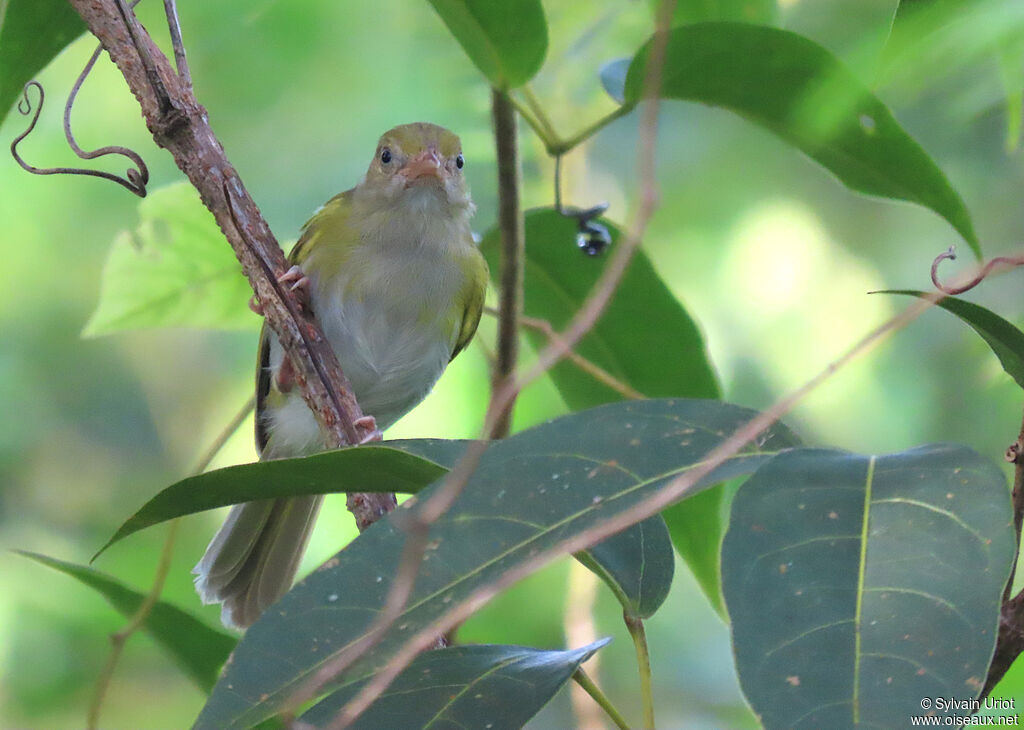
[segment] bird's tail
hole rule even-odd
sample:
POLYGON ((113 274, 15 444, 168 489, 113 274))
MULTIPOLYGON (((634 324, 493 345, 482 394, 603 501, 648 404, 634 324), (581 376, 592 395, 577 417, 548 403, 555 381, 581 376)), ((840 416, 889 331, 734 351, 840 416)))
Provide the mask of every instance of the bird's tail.
POLYGON ((203 557, 193 570, 197 590, 204 604, 222 602, 221 622, 230 627, 244 628, 252 624, 265 609, 289 590, 305 549, 322 500, 321 495, 257 501, 234 506, 226 520, 209 545, 203 557))

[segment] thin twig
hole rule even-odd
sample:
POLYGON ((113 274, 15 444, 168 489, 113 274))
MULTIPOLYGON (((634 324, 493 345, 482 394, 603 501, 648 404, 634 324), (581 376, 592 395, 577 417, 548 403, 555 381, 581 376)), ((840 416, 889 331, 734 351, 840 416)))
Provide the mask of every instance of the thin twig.
POLYGON ((572 678, 604 711, 616 726, 622 730, 630 730, 630 726, 623 716, 599 687, 588 675, 581 667, 577 669, 572 678))
MULTIPOLYGON (((540 353, 537 364, 523 376, 507 380, 492 394, 483 431, 485 435, 491 433, 502 412, 525 386, 556 364, 596 323, 611 299, 641 241, 658 202, 657 182, 655 177, 658 98, 674 0, 666 0, 661 7, 644 80, 643 97, 648 101, 640 125, 638 177, 640 181, 641 197, 634 223, 559 342, 551 344, 540 353)), ((423 504, 402 514, 407 536, 405 541, 426 545, 423 535, 435 521, 447 511, 465 487, 486 448, 486 442, 482 439, 471 443, 466 452, 440 485, 423 504)), ((432 645, 418 634, 401 648, 354 698, 344 705, 327 726, 327 730, 342 730, 350 725, 390 684, 417 654, 432 645)), ((323 666, 316 683, 309 683, 289 699, 286 706, 293 709, 314 696, 327 682, 339 675, 363 654, 345 651, 323 666)), ((403 559, 413 564, 411 584, 422 561, 423 550, 415 553, 403 550, 403 559)), ((396 594, 411 595, 412 586, 400 586, 397 577, 389 591, 396 594)), ((435 640, 455 626, 457 622, 435 634, 435 640)), ((380 635, 398 618, 399 612, 390 621, 380 635)))
POLYGON ((654 730, 655 726, 654 706, 649 648, 647 643, 645 629, 642 619, 627 612, 623 614, 625 624, 634 644, 640 680, 644 730, 654 730))
MULTIPOLYGON (((290 268, 270 229, 229 161, 209 124, 208 114, 122 0, 69 0, 119 68, 137 100, 156 143, 168 150, 199 192, 204 204, 210 209, 235 252, 264 310, 264 317, 294 365, 301 394, 321 426, 328 449, 361 441, 373 432, 373 427, 363 415, 332 349, 311 313, 295 306, 294 294, 280 286, 276 278, 290 268)), ((359 499, 350 504, 360 527, 378 518, 382 507, 371 498, 359 499)))
MULTIPOLYGON (((511 377, 516 367, 519 354, 519 319, 522 313, 523 297, 525 246, 524 215, 520 205, 520 166, 515 112, 506 93, 498 90, 492 90, 492 111, 497 155, 499 203, 498 222, 500 237, 500 275, 498 329, 495 366, 492 375, 494 390, 511 377)), ((510 433, 514 399, 498 412, 496 424, 487 436, 491 438, 503 438, 510 433)))
POLYGON ((175 0, 164 0, 165 14, 167 18, 170 36, 178 75, 186 88, 192 89, 192 80, 183 42, 178 14, 175 0))
MULTIPOLYGON (((595 379, 612 389, 627 399, 645 399, 645 395, 618 379, 595 363, 569 348, 564 356, 575 365, 595 379)), ((562 344, 562 337, 555 330, 549 321, 523 315, 519 319, 519 323, 524 327, 541 332, 551 343, 562 344)), ((485 307, 484 312, 493 316, 497 316, 497 311, 489 307, 485 307)))
POLYGON ((988 671, 980 699, 984 699, 1002 678, 1016 659, 1024 650, 1024 591, 1010 599, 1018 565, 1021 534, 1024 521, 1024 421, 1017 439, 1006 450, 1005 459, 1014 464, 1014 479, 1012 495, 1013 522, 1016 534, 1014 561, 1003 593, 996 647, 988 671))
MULTIPOLYGON (((124 627, 111 635, 111 651, 98 677, 87 717, 87 730, 96 730, 104 701, 115 670, 129 638, 142 627, 161 595, 169 570, 180 522, 180 518, 171 520, 151 587, 146 597, 124 627)), ((255 398, 251 397, 219 434, 199 459, 191 474, 196 475, 203 473, 252 411, 255 403, 255 398)))
POLYGON ((127 640, 144 624, 152 609, 157 603, 162 592, 169 570, 175 542, 181 518, 171 520, 150 591, 126 625, 120 630, 110 635, 111 650, 97 680, 94 696, 89 708, 87 720, 87 730, 97 730, 101 709, 115 669, 123 653, 127 640))

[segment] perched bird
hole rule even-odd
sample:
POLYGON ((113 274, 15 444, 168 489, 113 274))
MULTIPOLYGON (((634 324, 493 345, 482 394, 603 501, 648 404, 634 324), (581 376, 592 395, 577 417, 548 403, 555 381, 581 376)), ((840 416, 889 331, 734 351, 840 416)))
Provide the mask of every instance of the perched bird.
MULTIPOLYGON (((290 256, 293 268, 280 278, 303 291, 352 386, 362 410, 374 418, 377 428, 385 429, 424 399, 448 364, 472 339, 481 315, 489 271, 471 235, 469 221, 474 209, 464 177, 460 139, 437 124, 415 123, 396 127, 382 135, 369 168, 357 187, 337 195, 311 217, 290 256)), ((244 629, 290 588, 322 500, 321 496, 262 500, 235 506, 194 570, 196 587, 204 603, 222 602, 222 622, 244 629)), ((300 456, 324 449, 324 438, 314 417, 295 387, 293 370, 276 337, 265 326, 261 335, 257 376, 256 443, 262 459, 300 456)))

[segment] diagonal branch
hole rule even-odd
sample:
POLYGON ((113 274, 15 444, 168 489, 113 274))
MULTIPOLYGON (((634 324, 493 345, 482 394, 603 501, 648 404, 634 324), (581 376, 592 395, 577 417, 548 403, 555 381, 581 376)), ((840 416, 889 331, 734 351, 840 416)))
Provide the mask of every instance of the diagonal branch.
MULTIPOLYGON (((301 310, 293 296, 280 285, 276 277, 289 269, 282 251, 210 126, 206 110, 198 103, 188 83, 180 77, 123 0, 69 0, 118 67, 140 105, 145 121, 157 144, 167 150, 198 191, 204 204, 213 214, 240 261, 243 270, 263 306, 266 320, 292 361, 303 396, 323 429, 328 448, 358 443, 371 434, 369 429, 355 426, 363 414, 327 340, 312 316, 301 310)), ((390 495, 353 495, 350 507, 361 527, 374 521, 393 504, 390 495)))

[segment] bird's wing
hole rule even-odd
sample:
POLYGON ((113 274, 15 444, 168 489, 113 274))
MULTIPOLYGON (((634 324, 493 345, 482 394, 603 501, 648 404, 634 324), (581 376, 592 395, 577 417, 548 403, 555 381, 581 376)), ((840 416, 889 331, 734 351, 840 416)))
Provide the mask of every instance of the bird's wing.
MULTIPOLYGON (((342 239, 344 227, 351 209, 351 190, 336 195, 318 210, 313 215, 304 225, 299 240, 291 250, 288 257, 289 262, 300 265, 307 260, 311 251, 323 241, 327 240, 342 239)), ((275 386, 273 374, 270 367, 270 345, 272 333, 265 323, 261 330, 258 351, 256 379, 255 438, 258 451, 262 453, 266 447, 269 436, 266 429, 263 413, 268 399, 280 394, 275 386)))
POLYGON ((464 271, 465 283, 461 294, 462 318, 455 344, 451 354, 450 361, 454 359, 468 344, 476 332, 482 313, 483 309, 489 273, 488 266, 483 256, 474 243, 470 242, 467 252, 461 263, 464 271))

